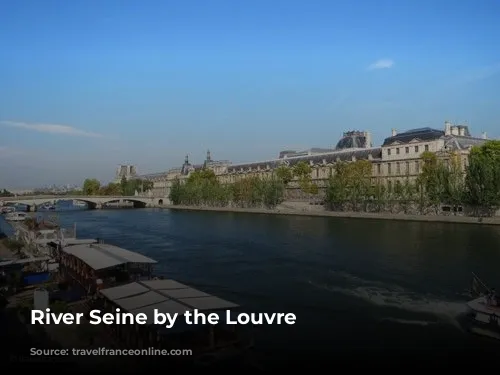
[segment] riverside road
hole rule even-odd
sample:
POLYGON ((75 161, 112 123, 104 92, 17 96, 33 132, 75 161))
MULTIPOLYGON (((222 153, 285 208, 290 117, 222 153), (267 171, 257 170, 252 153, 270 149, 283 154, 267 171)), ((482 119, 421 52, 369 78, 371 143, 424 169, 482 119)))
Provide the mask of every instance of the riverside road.
POLYGON ((262 325, 255 328, 257 352, 271 364, 304 362, 324 356, 333 362, 355 354, 351 368, 364 361, 386 361, 390 364, 404 357, 418 362, 439 359, 443 366, 454 365, 460 360, 490 362, 494 352, 500 352, 499 342, 464 333, 456 318, 465 311, 472 271, 493 287, 500 287, 498 273, 500 262, 500 227, 458 224, 268 215, 223 212, 141 209, 133 210, 66 211, 57 213, 61 224, 69 226, 77 222, 78 238, 94 237, 142 253, 159 261, 156 273, 184 282, 242 305, 245 312, 266 313, 293 313, 296 317, 295 325, 262 325))

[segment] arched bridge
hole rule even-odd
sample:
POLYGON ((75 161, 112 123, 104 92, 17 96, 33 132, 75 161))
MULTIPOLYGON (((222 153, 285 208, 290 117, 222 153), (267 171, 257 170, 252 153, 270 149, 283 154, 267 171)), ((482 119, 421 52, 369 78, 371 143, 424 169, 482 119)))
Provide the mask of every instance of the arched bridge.
POLYGON ((108 203, 123 202, 129 202, 133 203, 134 208, 154 207, 163 205, 168 203, 166 198, 143 197, 139 196, 66 196, 56 195, 52 196, 46 195, 48 196, 34 196, 10 197, 1 199, 4 205, 8 203, 14 204, 16 203, 26 205, 30 211, 35 211, 37 207, 48 203, 53 204, 58 201, 63 200, 72 200, 85 202, 89 209, 99 209, 108 203))

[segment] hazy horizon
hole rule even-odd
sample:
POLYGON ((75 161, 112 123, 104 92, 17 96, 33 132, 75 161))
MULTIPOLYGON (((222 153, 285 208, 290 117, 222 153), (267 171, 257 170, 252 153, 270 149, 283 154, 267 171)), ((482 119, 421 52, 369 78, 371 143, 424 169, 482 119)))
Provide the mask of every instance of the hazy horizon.
POLYGON ((135 164, 140 174, 154 173, 181 166, 187 153, 193 163, 202 163, 209 148, 213 159, 228 159, 234 163, 276 158, 282 149, 332 148, 345 130, 370 130, 376 147, 395 129, 400 131, 427 126, 443 130, 444 122, 467 123, 475 137, 486 131, 489 138, 500 138, 500 91, 500 25, 500 2, 488 0, 479 3, 423 0, 418 2, 378 1, 255 1, 248 3, 220 0, 207 2, 76 0, 70 2, 25 0, 0 4, 0 32, 3 47, 0 53, 0 188, 21 189, 53 184, 80 184, 88 177, 110 182, 119 164, 135 164))

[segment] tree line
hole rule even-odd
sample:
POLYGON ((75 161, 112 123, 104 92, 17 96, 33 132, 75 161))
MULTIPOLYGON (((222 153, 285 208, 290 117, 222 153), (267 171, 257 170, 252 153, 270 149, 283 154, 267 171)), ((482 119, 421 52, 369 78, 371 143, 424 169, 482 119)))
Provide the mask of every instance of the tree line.
POLYGON ((225 184, 221 183, 213 171, 209 169, 204 169, 191 173, 185 182, 175 179, 170 189, 169 200, 175 205, 225 207, 230 206, 244 208, 274 208, 284 200, 286 188, 295 177, 302 190, 317 194, 318 188, 311 180, 312 169, 307 163, 301 162, 293 168, 282 166, 276 169, 270 178, 261 178, 254 176, 247 176, 233 183, 225 184))
MULTIPOLYGON (((435 153, 425 152, 421 155, 422 165, 421 171, 416 179, 408 176, 389 185, 382 179, 374 179, 372 175, 372 163, 366 160, 336 163, 333 174, 328 180, 324 189, 324 203, 327 209, 337 211, 396 212, 419 214, 439 213, 442 205, 448 205, 453 212, 459 212, 464 205, 473 208, 473 214, 492 214, 500 205, 500 141, 489 141, 481 146, 473 147, 470 153, 468 165, 463 170, 459 154, 450 153, 444 158, 438 157, 435 153)), ((169 197, 173 205, 211 206, 222 207, 228 206, 241 207, 263 207, 272 208, 284 201, 286 190, 293 180, 303 192, 311 196, 316 196, 320 190, 311 178, 312 167, 305 162, 300 162, 292 168, 284 165, 274 170, 271 177, 263 178, 249 176, 233 183, 223 184, 219 182, 213 171, 206 169, 193 172, 184 183, 177 179, 173 182, 169 197)))
POLYGON ((445 158, 438 157, 435 153, 425 152, 421 155, 422 163, 422 170, 416 179, 404 178, 394 184, 389 185, 380 180, 373 182, 371 176, 371 167, 369 161, 358 161, 351 163, 341 163, 336 165, 334 175, 330 178, 326 191, 325 201, 331 210, 340 211, 400 212, 418 214, 440 213, 442 205, 446 206, 454 213, 461 211, 464 207, 471 208, 472 215, 492 215, 500 205, 500 141, 489 141, 481 146, 473 147, 470 153, 468 166, 462 168, 460 156, 455 153, 448 153, 445 158))
POLYGON ((101 185, 100 181, 94 178, 89 178, 84 181, 80 194, 86 196, 98 195, 107 196, 105 195, 114 196, 131 196, 135 195, 135 192, 147 192, 153 188, 153 182, 151 181, 139 179, 127 179, 123 177, 120 183, 110 183, 106 185, 101 185))
POLYGON ((16 195, 14 194, 9 191, 5 189, 1 189, 3 190, 0 190, 0 197, 12 197, 16 195))

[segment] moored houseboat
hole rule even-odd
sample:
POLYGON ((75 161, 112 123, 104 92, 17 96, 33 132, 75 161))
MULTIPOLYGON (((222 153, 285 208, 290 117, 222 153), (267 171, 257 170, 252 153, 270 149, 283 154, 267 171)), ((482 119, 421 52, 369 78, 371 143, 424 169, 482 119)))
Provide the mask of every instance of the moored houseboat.
POLYGON ((141 313, 147 315, 147 325, 114 325, 108 326, 118 338, 124 342, 127 347, 141 349, 152 347, 160 349, 192 349, 194 364, 211 365, 231 358, 244 356, 253 345, 253 338, 251 332, 246 326, 225 324, 226 310, 236 311, 241 307, 234 303, 209 294, 171 279, 154 279, 134 282, 119 286, 100 290, 97 297, 89 308, 114 313, 118 307, 121 312, 128 312, 135 315, 141 313), (183 316, 185 312, 197 310, 207 315, 216 313, 219 317, 219 323, 215 325, 207 324, 187 324, 183 316), (155 311, 164 314, 179 314, 174 326, 167 329, 165 325, 154 325, 154 317, 155 311))
POLYGON ((9 221, 10 222, 20 222, 24 221, 29 217, 28 213, 24 212, 12 211, 14 212, 10 212, 5 215, 5 220, 9 221))
POLYGON ((101 289, 118 285, 135 280, 146 279, 150 279, 152 274, 153 266, 157 261, 145 256, 113 245, 101 243, 89 243, 69 245, 59 243, 54 250, 54 255, 59 263, 59 272, 60 278, 84 288, 85 294, 92 295, 101 289))

